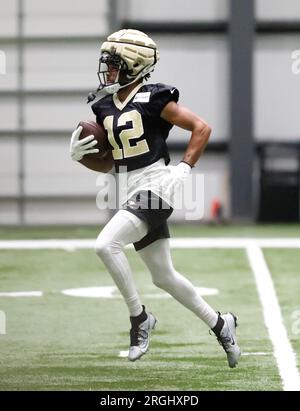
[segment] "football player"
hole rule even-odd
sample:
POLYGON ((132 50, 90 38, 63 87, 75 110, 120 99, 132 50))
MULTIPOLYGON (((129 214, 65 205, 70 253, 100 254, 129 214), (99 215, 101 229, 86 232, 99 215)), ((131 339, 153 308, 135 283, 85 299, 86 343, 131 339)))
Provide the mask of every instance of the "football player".
POLYGON ((167 220, 173 210, 174 193, 183 186, 191 171, 197 162, 207 143, 211 132, 209 125, 200 117, 188 109, 178 104, 179 93, 176 87, 163 84, 145 84, 159 59, 159 54, 155 42, 146 34, 137 30, 124 29, 111 34, 102 45, 98 73, 102 98, 96 98, 92 106, 97 122, 104 125, 112 151, 102 160, 89 159, 83 155, 99 151, 94 146, 97 142, 92 136, 79 140, 81 126, 73 132, 71 143, 71 157, 88 167, 100 171, 108 171, 114 165, 117 174, 126 171, 128 184, 127 197, 123 207, 113 216, 100 233, 96 241, 96 252, 107 268, 124 299, 129 311, 131 325, 130 336, 129 360, 136 361, 148 351, 150 331, 155 327, 156 319, 152 313, 147 312, 139 297, 129 264, 124 252, 124 247, 132 242, 149 270, 154 284, 167 292, 207 324, 214 333, 226 352, 229 366, 236 367, 240 353, 236 338, 236 317, 233 313, 220 314, 207 304, 188 280, 174 268, 170 254, 169 235, 167 220), (173 124, 191 132, 191 137, 181 162, 175 166, 168 165, 170 160, 166 140, 173 124))

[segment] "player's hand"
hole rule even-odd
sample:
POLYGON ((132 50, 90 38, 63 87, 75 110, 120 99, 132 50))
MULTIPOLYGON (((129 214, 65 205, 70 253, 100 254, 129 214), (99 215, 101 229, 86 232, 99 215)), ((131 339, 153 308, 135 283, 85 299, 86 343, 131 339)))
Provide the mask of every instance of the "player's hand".
POLYGON ((172 193, 177 190, 182 188, 189 175, 191 171, 191 166, 188 164, 184 162, 180 162, 177 166, 168 166, 169 172, 169 174, 164 177, 161 184, 164 191, 167 192, 172 193))
POLYGON ((97 140, 95 139, 93 135, 88 136, 80 140, 79 139, 82 130, 82 126, 79 126, 72 134, 70 145, 70 155, 73 161, 80 161, 83 157, 84 155, 92 153, 98 153, 99 151, 98 149, 94 148, 93 147, 97 144, 97 140))

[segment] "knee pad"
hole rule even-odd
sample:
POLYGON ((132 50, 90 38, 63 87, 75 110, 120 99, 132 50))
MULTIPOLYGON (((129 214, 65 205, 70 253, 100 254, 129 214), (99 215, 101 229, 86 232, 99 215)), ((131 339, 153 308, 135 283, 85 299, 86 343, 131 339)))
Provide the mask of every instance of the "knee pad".
POLYGON ((103 257, 121 252, 123 248, 122 244, 116 241, 112 241, 104 239, 98 238, 95 244, 95 250, 96 254, 100 257, 103 257))
POLYGON ((153 273, 152 275, 153 283, 156 287, 166 290, 164 289, 168 289, 171 283, 172 284, 174 282, 175 278, 173 272, 161 272, 160 276, 158 272, 156 272, 154 277, 153 273))

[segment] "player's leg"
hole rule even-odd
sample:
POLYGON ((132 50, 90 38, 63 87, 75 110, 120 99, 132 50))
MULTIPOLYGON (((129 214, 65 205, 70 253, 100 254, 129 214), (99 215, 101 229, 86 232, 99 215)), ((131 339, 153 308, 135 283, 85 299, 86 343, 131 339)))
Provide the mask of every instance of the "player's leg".
POLYGON ((95 248, 97 254, 102 260, 113 279, 124 299, 129 309, 130 316, 138 316, 142 311, 142 305, 139 297, 137 291, 127 257, 124 252, 124 247, 128 244, 138 241, 147 234, 147 224, 131 213, 125 210, 119 210, 106 225, 100 233, 96 241, 95 248))
POLYGON ((234 367, 240 355, 240 350, 236 342, 235 331, 236 323, 236 319, 231 313, 221 315, 214 310, 197 292, 195 288, 189 280, 176 271, 173 265, 170 252, 169 239, 161 239, 156 241, 139 251, 141 257, 150 271, 154 284, 166 291, 187 308, 193 312, 213 330, 227 354, 228 362, 230 367, 234 367))
POLYGON ((169 239, 160 239, 139 251, 139 253, 149 270, 151 274, 153 282, 156 286, 166 291, 187 308, 192 311, 212 329, 216 326, 218 319, 218 315, 202 298, 197 292, 195 288, 189 280, 175 270, 172 261, 170 252, 169 239))
POLYGON ((148 230, 147 224, 139 218, 126 210, 120 210, 115 215, 107 224, 100 233, 96 241, 95 247, 97 255, 101 258, 123 297, 129 309, 131 326, 130 335, 130 341, 129 360, 133 361, 141 357, 148 350, 149 344, 149 337, 150 331, 154 328, 156 321, 155 317, 150 313, 146 313, 145 308, 141 303, 127 258, 124 252, 124 247, 128 244, 139 241, 147 234, 148 230))

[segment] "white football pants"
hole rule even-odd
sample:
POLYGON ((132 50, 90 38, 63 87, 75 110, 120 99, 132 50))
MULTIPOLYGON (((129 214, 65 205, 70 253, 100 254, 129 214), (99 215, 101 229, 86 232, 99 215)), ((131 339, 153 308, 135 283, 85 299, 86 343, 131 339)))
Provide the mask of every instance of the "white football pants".
MULTIPOLYGON (((126 256, 124 252, 124 247, 128 244, 141 240, 147 233, 148 229, 146 223, 136 216, 125 210, 119 210, 107 224, 100 233, 96 241, 95 247, 97 255, 101 258, 123 297, 129 309, 130 316, 138 316, 142 311, 142 305, 136 288, 131 270, 126 256)), ((169 239, 159 239, 138 252, 151 273, 153 283, 158 287, 166 291, 187 308, 193 312, 211 328, 216 325, 218 317, 217 313, 203 300, 189 280, 188 280, 175 270, 173 266, 170 252, 169 239)))

